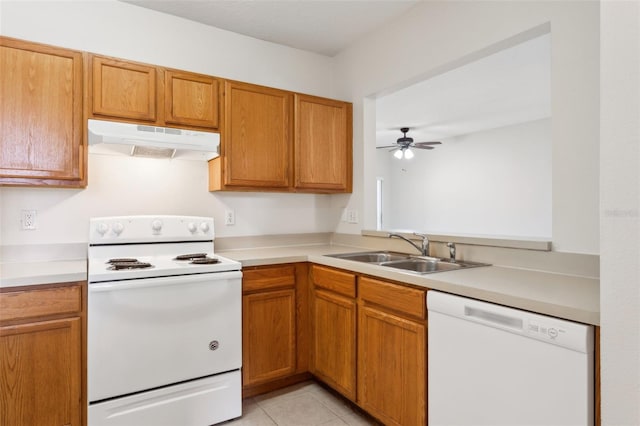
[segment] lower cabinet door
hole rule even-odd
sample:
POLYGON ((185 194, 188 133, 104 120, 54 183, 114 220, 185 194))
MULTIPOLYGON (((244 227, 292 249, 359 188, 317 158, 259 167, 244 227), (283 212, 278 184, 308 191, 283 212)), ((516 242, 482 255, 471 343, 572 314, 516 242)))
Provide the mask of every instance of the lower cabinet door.
POLYGON ((426 325, 363 305, 359 310, 358 347, 358 404, 387 425, 410 426, 426 424, 426 325))
POLYGON ((313 319, 313 341, 312 372, 332 387, 351 400, 355 401, 356 395, 356 307, 355 300, 317 289, 314 294, 313 319))
POLYGON ((296 366, 296 338, 295 313, 296 309, 294 288, 243 295, 243 387, 266 382, 294 374, 296 366))
POLYGON ((77 317, 71 318, 0 327, 0 426, 39 425, 80 425, 82 412, 81 399, 82 370, 81 363, 81 319, 77 317))

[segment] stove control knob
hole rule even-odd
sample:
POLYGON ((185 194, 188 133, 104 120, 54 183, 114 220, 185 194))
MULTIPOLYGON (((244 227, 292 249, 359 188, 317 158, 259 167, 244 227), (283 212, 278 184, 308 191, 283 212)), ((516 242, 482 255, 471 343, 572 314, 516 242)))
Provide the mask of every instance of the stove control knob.
POLYGON ((203 233, 207 233, 209 231, 210 227, 208 223, 207 222, 203 222, 200 224, 200 228, 203 233))
POLYGON ((112 225, 112 229, 113 231, 116 235, 120 235, 123 231, 124 230, 124 226, 121 222, 117 222, 112 225))
POLYGON ((197 231, 197 227, 195 223, 194 222, 190 222, 187 224, 187 228, 189 232, 193 234, 194 233, 197 231))
POLYGON ((161 220, 157 219, 156 219, 152 221, 151 226, 153 232, 157 234, 158 233, 161 231, 163 225, 161 220))
POLYGON ((109 228, 109 226, 105 223, 99 223, 96 228, 97 233, 103 236, 108 232, 109 228))

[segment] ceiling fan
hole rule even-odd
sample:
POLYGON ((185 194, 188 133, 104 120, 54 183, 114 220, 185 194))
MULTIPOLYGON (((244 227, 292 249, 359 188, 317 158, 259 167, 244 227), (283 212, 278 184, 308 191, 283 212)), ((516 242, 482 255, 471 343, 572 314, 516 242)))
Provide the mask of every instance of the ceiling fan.
POLYGON ((438 141, 422 142, 414 142, 413 138, 406 136, 410 129, 408 127, 404 127, 399 130, 403 133, 403 136, 397 139, 396 145, 384 146, 375 147, 378 149, 385 148, 394 148, 389 151, 391 152, 395 151, 394 156, 399 159, 403 158, 407 159, 411 159, 414 155, 410 148, 425 149, 433 149, 433 145, 438 145, 442 143, 438 141))

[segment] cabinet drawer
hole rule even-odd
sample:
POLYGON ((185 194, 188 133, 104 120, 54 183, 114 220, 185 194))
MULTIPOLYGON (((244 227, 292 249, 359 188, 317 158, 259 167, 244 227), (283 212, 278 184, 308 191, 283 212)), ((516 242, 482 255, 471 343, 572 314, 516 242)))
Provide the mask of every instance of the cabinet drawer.
POLYGON ((252 269, 243 269, 243 292, 249 292, 269 289, 295 286, 295 265, 283 265, 281 266, 276 266, 252 269))
POLYGON ((356 297, 356 276, 353 274, 321 266, 314 265, 312 268, 312 281, 315 286, 327 289, 340 294, 350 297, 356 297))
POLYGON ((359 290, 360 298, 364 301, 376 304, 412 316, 422 318, 426 318, 426 308, 425 291, 377 280, 371 278, 361 277, 359 284, 359 290))
POLYGON ((79 313, 82 308, 82 292, 80 284, 43 289, 40 289, 0 293, 0 321, 19 320, 51 315, 68 314, 79 313))

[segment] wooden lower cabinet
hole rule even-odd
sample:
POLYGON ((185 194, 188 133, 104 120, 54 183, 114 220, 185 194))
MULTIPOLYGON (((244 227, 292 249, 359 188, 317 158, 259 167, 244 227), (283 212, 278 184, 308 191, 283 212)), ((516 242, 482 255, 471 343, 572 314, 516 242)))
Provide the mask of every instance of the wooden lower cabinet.
POLYGON ((417 426, 426 425, 427 350, 426 291, 369 277, 359 277, 358 286, 358 361, 357 402, 362 408, 387 425, 417 426))
POLYGON ((311 265, 312 296, 312 317, 311 372, 319 379, 352 401, 386 425, 417 426, 426 425, 427 344, 426 289, 415 288, 320 265, 311 265))
POLYGON ((308 290, 306 277, 308 268, 306 264, 284 264, 243 269, 243 365, 242 369, 243 387, 243 396, 250 396, 308 378, 308 344, 309 336, 308 325, 308 290))
POLYGON ((388 425, 398 425, 409 426, 426 424, 426 325, 366 306, 360 308, 358 330, 358 402, 361 407, 388 425))
POLYGON ((295 370, 295 290, 292 288, 247 295, 243 297, 243 312, 245 320, 243 322, 243 345, 245 349, 243 359, 243 386, 249 386, 284 377, 293 374, 295 370))
POLYGON ((47 425, 55 426, 83 424, 86 403, 83 390, 85 386, 83 352, 83 291, 81 282, 67 286, 42 289, 17 290, 0 293, 0 306, 3 312, 0 316, 0 426, 47 425))
POLYGON ((333 270, 325 267, 313 265, 312 270, 313 289, 311 306, 312 314, 311 372, 334 389, 353 401, 356 399, 356 326, 355 275, 347 272, 333 270))

